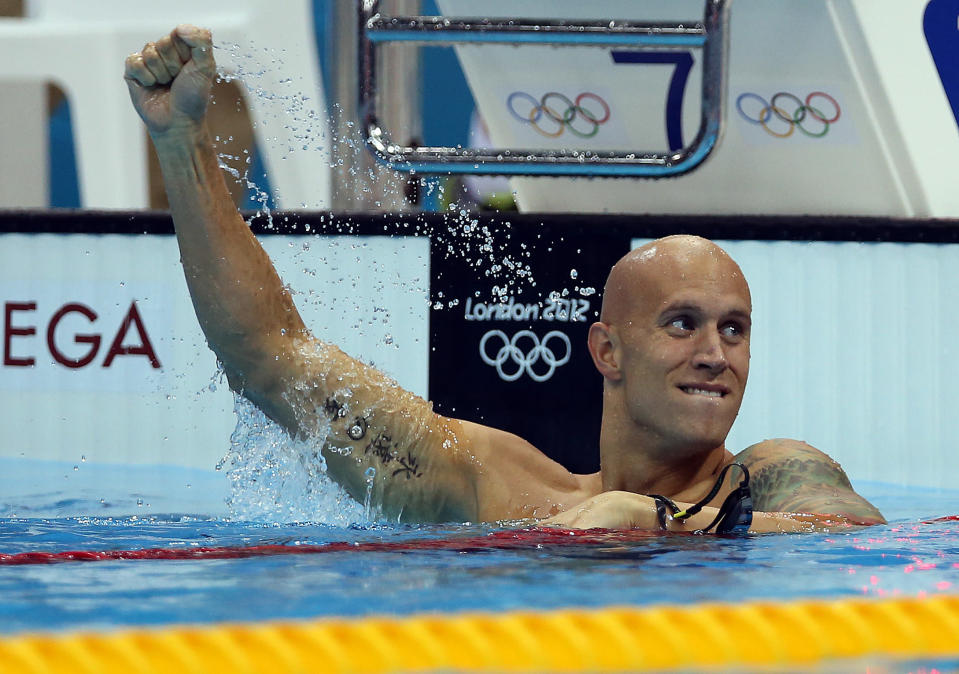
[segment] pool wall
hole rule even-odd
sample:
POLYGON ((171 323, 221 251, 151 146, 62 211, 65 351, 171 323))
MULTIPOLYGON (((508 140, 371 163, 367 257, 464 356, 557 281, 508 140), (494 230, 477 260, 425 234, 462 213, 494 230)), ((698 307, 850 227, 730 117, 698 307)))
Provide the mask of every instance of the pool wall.
MULTIPOLYGON (((695 232, 719 241, 738 260, 751 284, 754 304, 753 359, 746 399, 728 445, 735 450, 769 437, 802 438, 838 459, 853 479, 922 487, 956 488, 959 472, 951 458, 953 412, 959 403, 955 338, 959 333, 959 227, 955 222, 875 219, 489 215, 392 217, 317 213, 279 214, 250 221, 287 282, 308 325, 321 337, 389 372, 401 385, 436 401, 438 410, 519 432, 574 470, 595 470, 601 382, 585 353, 585 328, 596 318, 608 264, 642 241, 672 232, 695 232), (568 341, 569 360, 550 369, 541 362, 524 371, 495 367, 495 349, 525 330, 562 357, 568 341)), ((199 331, 182 275, 169 217, 158 213, 33 212, 0 214, 0 302, 4 303, 0 402, 6 422, 0 428, 0 459, 51 462, 57 480, 64 465, 158 465, 210 471, 226 452, 236 420, 231 396, 199 331)))

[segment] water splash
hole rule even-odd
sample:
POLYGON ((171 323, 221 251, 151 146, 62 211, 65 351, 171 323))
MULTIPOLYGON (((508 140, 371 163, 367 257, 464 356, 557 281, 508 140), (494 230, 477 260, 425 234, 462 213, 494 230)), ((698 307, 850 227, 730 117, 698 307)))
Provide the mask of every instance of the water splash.
MULTIPOLYGON (((421 191, 430 194, 438 191, 445 208, 443 222, 435 228, 417 219, 415 213, 402 213, 409 177, 389 171, 370 159, 363 139, 361 126, 346 118, 338 103, 331 104, 324 121, 311 106, 310 97, 297 88, 297 83, 288 77, 279 80, 274 76, 289 70, 284 62, 284 50, 265 50, 252 44, 216 43, 216 47, 230 64, 229 68, 221 67, 218 76, 221 81, 235 81, 242 85, 248 98, 258 98, 282 104, 273 108, 277 117, 265 121, 269 127, 280 126, 289 131, 286 154, 315 151, 326 147, 330 154, 330 168, 342 178, 332 180, 332 191, 352 194, 365 193, 374 198, 373 204, 376 209, 397 210, 397 217, 407 217, 415 233, 432 237, 438 250, 448 258, 460 260, 478 275, 497 282, 497 294, 502 301, 536 285, 528 259, 532 253, 525 249, 514 254, 507 253, 511 237, 511 223, 506 222, 498 227, 481 224, 472 202, 448 201, 442 197, 447 188, 440 182, 414 177, 421 182, 421 191), (279 81, 282 91, 272 90, 279 81)), ((226 160, 235 158, 223 153, 221 167, 243 183, 259 204, 257 215, 266 215, 268 230, 275 227, 268 203, 270 196, 249 177, 249 156, 242 170, 230 167, 226 160)), ((343 223, 342 234, 352 233, 349 223, 343 223)), ((278 144, 280 138, 274 137, 265 140, 278 144)))
MULTIPOLYGON (((315 109, 311 92, 286 74, 292 70, 285 62, 286 50, 258 47, 252 42, 245 45, 226 42, 216 42, 213 49, 219 51, 217 77, 218 82, 234 82, 241 87, 245 99, 251 109, 259 101, 258 114, 251 122, 259 143, 267 143, 281 152, 271 152, 272 157, 284 160, 295 153, 325 151, 330 147, 328 128, 315 109)), ((280 190, 274 185, 270 195, 249 176, 251 158, 248 150, 243 150, 247 156, 241 169, 229 168, 224 160, 241 158, 221 153, 221 167, 233 174, 239 184, 243 184, 257 209, 255 216, 266 216, 268 229, 275 229, 270 202, 280 203, 280 190)))
POLYGON ((370 523, 369 510, 354 500, 327 475, 325 462, 319 451, 326 434, 318 434, 307 440, 294 440, 287 433, 244 398, 236 395, 235 402, 237 425, 232 435, 230 450, 217 466, 218 470, 225 468, 231 484, 231 495, 227 502, 233 520, 276 523, 309 522, 345 526, 370 523))
POLYGON ((368 467, 364 474, 366 485, 366 492, 363 507, 365 515, 368 520, 372 520, 374 517, 374 510, 372 500, 372 494, 376 473, 376 469, 373 467, 368 467))

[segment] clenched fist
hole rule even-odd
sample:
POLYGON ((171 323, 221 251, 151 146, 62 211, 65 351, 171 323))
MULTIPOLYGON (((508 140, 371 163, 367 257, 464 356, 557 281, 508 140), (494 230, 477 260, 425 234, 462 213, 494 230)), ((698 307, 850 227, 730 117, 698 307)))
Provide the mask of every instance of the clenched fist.
POLYGON ((179 25, 168 35, 145 45, 141 51, 126 58, 125 76, 134 106, 154 139, 170 134, 193 131, 202 126, 206 112, 216 71, 210 31, 190 25, 179 25))

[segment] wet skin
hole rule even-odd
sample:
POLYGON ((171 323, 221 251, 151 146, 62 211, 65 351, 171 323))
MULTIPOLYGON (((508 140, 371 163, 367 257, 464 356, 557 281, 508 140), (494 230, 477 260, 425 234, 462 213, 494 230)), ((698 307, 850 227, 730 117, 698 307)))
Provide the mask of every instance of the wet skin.
MULTIPOLYGON (((292 436, 315 443, 315 453, 322 452, 329 474, 361 502, 367 497, 388 517, 416 521, 483 521, 560 516, 563 525, 658 528, 653 501, 642 494, 660 493, 677 501, 696 501, 707 493, 724 465, 734 459, 723 443, 741 404, 749 368, 749 289, 736 264, 716 244, 694 237, 667 237, 630 253, 614 266, 607 283, 601 320, 590 328, 589 350, 604 379, 604 407, 600 446, 602 472, 592 475, 573 475, 522 438, 491 427, 435 414, 429 402, 399 388, 390 378, 312 335, 270 260, 232 203, 205 120, 215 69, 210 31, 182 25, 127 59, 125 75, 134 106, 147 126, 161 165, 187 282, 200 325, 233 390, 247 397, 292 436)), ((881 521, 881 516, 852 490, 841 469, 820 451, 792 440, 756 444, 739 455, 756 472, 757 508, 849 518, 856 522, 881 521)), ((794 517, 777 512, 756 515, 756 530, 796 530, 794 517)))
POLYGON ((595 365, 604 377, 604 396, 601 455, 604 488, 645 493, 678 493, 714 478, 731 457, 723 445, 741 404, 748 374, 751 301, 748 287, 738 266, 718 246, 698 237, 678 236, 655 241, 628 254, 615 265, 607 281, 600 321, 590 328, 589 344, 595 365))

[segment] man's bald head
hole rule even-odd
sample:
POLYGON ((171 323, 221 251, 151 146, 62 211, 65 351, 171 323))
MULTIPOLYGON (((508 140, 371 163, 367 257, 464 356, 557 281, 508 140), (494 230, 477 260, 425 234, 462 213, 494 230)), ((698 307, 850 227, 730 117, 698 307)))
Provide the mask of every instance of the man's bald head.
POLYGON ((600 320, 609 325, 621 325, 637 306, 660 301, 676 288, 687 282, 723 282, 725 286, 731 284, 740 291, 747 304, 751 307, 751 298, 747 282, 740 268, 724 250, 708 239, 690 235, 673 235, 650 242, 626 254, 613 267, 605 284, 600 320))
POLYGON ((605 289, 600 321, 590 326, 589 347, 596 368, 604 376, 604 471, 609 456, 630 456, 638 447, 658 461, 671 462, 716 451, 725 456, 724 442, 740 408, 748 376, 750 355, 751 301, 748 287, 739 267, 719 246, 703 238, 690 236, 672 236, 646 244, 623 257, 611 270, 605 289))

